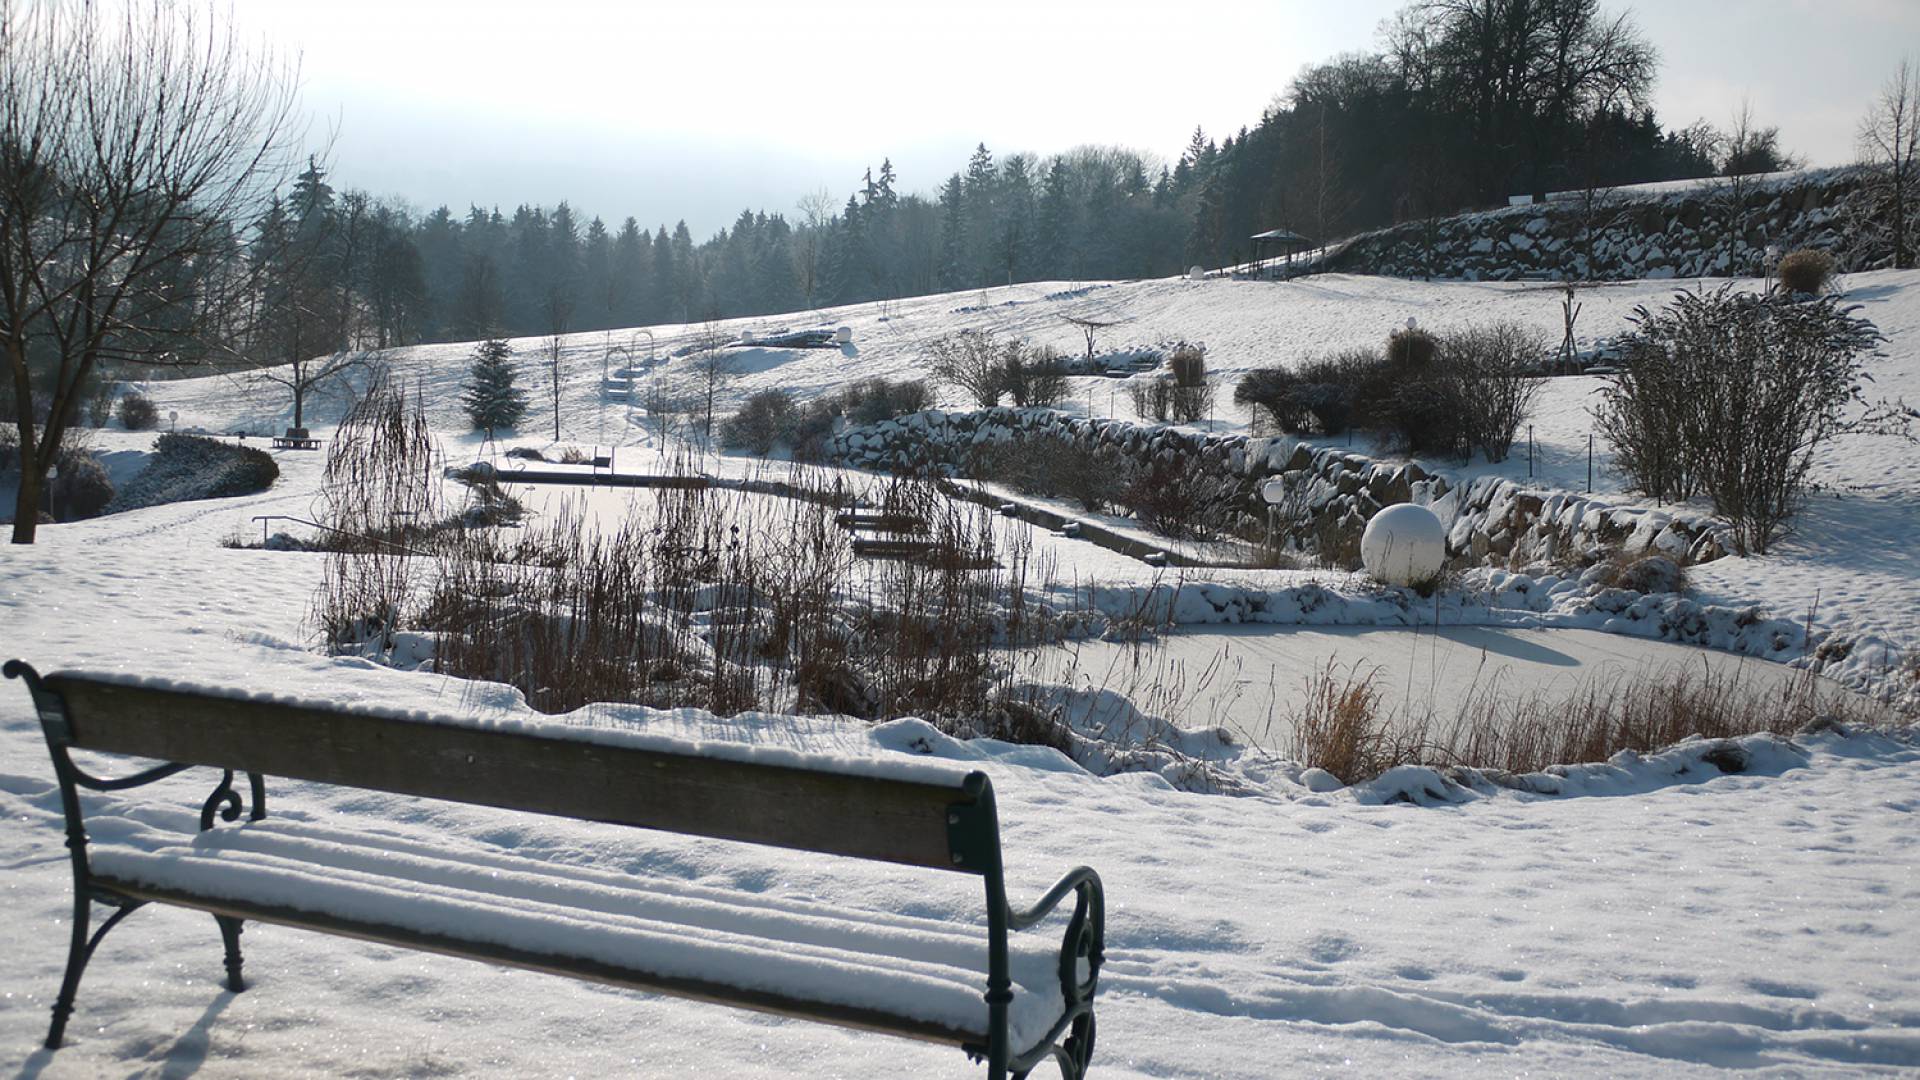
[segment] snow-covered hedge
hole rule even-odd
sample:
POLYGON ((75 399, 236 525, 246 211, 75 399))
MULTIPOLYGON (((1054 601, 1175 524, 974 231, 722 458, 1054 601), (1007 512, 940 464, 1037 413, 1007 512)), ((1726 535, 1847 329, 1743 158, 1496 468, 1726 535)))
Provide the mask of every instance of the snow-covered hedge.
POLYGON ((278 465, 270 454, 253 447, 238 446, 205 437, 170 433, 159 436, 148 465, 117 493, 105 512, 114 513, 180 501, 237 496, 265 490, 279 477, 278 465))

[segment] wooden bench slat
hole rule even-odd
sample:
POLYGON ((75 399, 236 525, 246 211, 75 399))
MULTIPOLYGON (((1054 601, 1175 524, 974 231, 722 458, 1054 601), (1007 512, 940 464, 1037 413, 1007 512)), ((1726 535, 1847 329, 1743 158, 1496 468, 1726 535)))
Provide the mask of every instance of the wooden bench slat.
POLYGON ((702 980, 662 977, 577 957, 558 957, 498 944, 476 942, 445 935, 407 931, 338 916, 241 901, 211 899, 187 893, 101 877, 94 880, 109 889, 139 899, 395 946, 581 979, 619 987, 657 993, 954 1046, 971 1047, 984 1042, 984 1033, 959 1032, 936 1024, 872 1010, 798 999, 702 980))
POLYGON ((917 781, 853 775, 540 736, 536 734, 253 701, 55 674, 45 681, 67 701, 74 747, 317 782, 956 871, 948 826, 948 808, 973 801, 962 788, 917 781))

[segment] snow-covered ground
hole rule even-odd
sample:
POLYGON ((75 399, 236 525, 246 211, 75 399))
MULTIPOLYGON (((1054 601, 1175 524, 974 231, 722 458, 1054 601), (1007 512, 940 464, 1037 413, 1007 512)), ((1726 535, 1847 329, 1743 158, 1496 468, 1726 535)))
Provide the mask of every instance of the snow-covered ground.
MULTIPOLYGON (((923 751, 985 767, 999 792, 1016 903, 1083 861, 1107 879, 1109 959, 1101 989, 1097 1075, 1262 1077, 1314 1070, 1413 1076, 1471 1069, 1506 1073, 1669 1076, 1726 1068, 1852 1074, 1920 1069, 1920 928, 1907 914, 1920 896, 1920 750, 1906 734, 1749 739, 1753 769, 1724 777, 1693 748, 1568 771, 1556 797, 1493 789, 1462 790, 1444 807, 1388 801, 1434 780, 1414 773, 1330 793, 1297 766, 1245 748, 1233 761, 1240 796, 1184 793, 1151 772, 1094 777, 1050 749, 952 741, 914 720, 876 727, 836 720, 623 712, 597 716, 663 733, 886 758, 923 751)), ((977 1075, 957 1052, 270 927, 248 931, 249 992, 221 991, 218 936, 209 918, 175 910, 143 910, 107 940, 83 987, 66 1050, 37 1050, 63 957, 71 890, 50 768, 26 694, 9 683, 0 690, 0 875, 10 916, 0 932, 0 1067, 26 1075, 662 1075, 977 1075)), ((0 652, 52 669, 73 665, 488 717, 523 715, 518 692, 319 655, 304 621, 323 555, 222 548, 225 537, 258 534, 257 514, 312 516, 323 455, 286 451, 278 484, 255 497, 170 505, 42 530, 39 544, 0 552, 0 652)), ((1522 318, 1556 334, 1559 297, 1541 288, 1331 277, 1287 284, 1221 281, 1027 286, 822 312, 818 323, 854 327, 847 350, 761 351, 728 398, 770 385, 821 394, 855 377, 919 375, 918 342, 970 325, 1076 348, 1065 314, 1129 318, 1102 342, 1201 339, 1221 375, 1380 338, 1411 315, 1436 328, 1488 317, 1522 318)), ((974 888, 943 876, 270 781, 276 818, 371 833, 476 859, 534 860, 551 866, 981 925, 974 888)), ((1827 455, 1806 526, 1783 554, 1695 568, 1704 595, 1795 616, 1818 593, 1818 622, 1920 639, 1920 580, 1908 536, 1919 521, 1920 455, 1904 445, 1851 443, 1827 455)), ((600 397, 601 355, 631 334, 569 338, 562 415, 566 441, 619 445, 623 470, 662 456, 641 418, 600 397)), ((1889 337, 1880 391, 1920 400, 1920 273, 1858 275, 1845 284, 1889 337)), ((246 386, 212 379, 156 386, 155 398, 187 426, 259 432, 286 424, 282 402, 246 386)), ((1548 483, 1584 488, 1587 379, 1554 380, 1536 422, 1537 470, 1548 483)), ((467 346, 406 349, 395 373, 426 391, 450 461, 480 452, 454 404, 467 346)), ((1582 332, 1611 335, 1633 304, 1659 301, 1671 284, 1632 284, 1588 290, 1582 332)), ((1153 578, 1151 568, 1048 536, 1064 569, 1153 578)), ((1628 645, 1544 631, 1519 640, 1595 664, 1628 645)), ((210 778, 161 792, 171 808, 197 807, 210 778)), ((1076 398, 1104 414, 1113 381, 1084 379, 1076 398)), ((102 448, 131 452, 147 437, 107 434, 102 448)), ((735 323, 761 330, 816 321, 795 316, 735 323)), ((664 351, 700 328, 654 328, 664 351)), ((1492 471, 1525 476, 1524 456, 1492 471)), ((1618 488, 1602 455, 1598 486, 1618 488)))

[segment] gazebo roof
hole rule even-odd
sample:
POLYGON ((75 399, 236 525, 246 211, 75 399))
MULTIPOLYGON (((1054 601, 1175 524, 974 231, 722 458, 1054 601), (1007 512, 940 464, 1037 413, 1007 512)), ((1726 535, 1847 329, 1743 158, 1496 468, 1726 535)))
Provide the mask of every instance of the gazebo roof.
POLYGON ((1253 235, 1251 239, 1255 241, 1267 241, 1309 244, 1310 239, 1285 228, 1277 228, 1253 235))

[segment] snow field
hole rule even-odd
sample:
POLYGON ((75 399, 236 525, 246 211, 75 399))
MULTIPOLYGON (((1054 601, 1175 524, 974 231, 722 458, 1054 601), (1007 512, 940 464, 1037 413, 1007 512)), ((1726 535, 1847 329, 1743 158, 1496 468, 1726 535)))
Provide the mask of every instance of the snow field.
MULTIPOLYGON (((1408 1076, 1467 1070, 1590 1076, 1676 1076, 1745 1068, 1773 1075, 1905 1073, 1920 1067, 1920 928, 1908 915, 1920 894, 1920 753, 1910 734, 1839 733, 1747 740, 1749 771, 1723 776, 1696 746, 1560 771, 1534 792, 1474 787, 1421 807, 1439 775, 1424 769, 1329 793, 1296 764, 1242 751, 1240 797, 1185 793, 1152 771, 1097 778, 1048 748, 950 740, 925 724, 604 708, 561 719, 532 716, 515 690, 317 655, 304 619, 323 555, 221 549, 256 513, 312 516, 323 455, 284 452, 277 486, 255 497, 171 505, 45 530, 38 545, 0 555, 0 652, 51 669, 81 667, 510 724, 578 723, 592 730, 882 761, 910 754, 986 769, 997 786, 1014 902, 1030 900, 1068 865, 1092 864, 1108 883, 1108 960, 1100 988, 1098 1075, 1260 1077, 1320 1070, 1408 1076)), ((71 896, 51 769, 25 693, 0 687, 0 877, 11 916, 0 927, 0 1067, 31 1075, 477 1075, 976 1076, 954 1051, 261 925, 245 936, 251 990, 236 997, 219 988, 219 936, 203 914, 142 910, 109 938, 84 982, 67 1049, 37 1050, 63 959, 71 896)), ((854 327, 850 349, 766 354, 730 393, 778 385, 811 395, 864 375, 916 376, 918 340, 976 324, 1074 348, 1064 312, 1132 317, 1110 344, 1175 337, 1207 341, 1212 370, 1223 375, 1381 336, 1412 313, 1434 329, 1469 319, 1516 316, 1556 332, 1559 300, 1539 287, 1325 278, 1283 285, 1226 281, 1119 283, 1049 300, 1064 285, 1028 286, 824 312, 820 324, 854 327)), ((715 895, 781 912, 823 904, 876 928, 922 920, 983 931, 972 883, 891 868, 269 780, 273 828, 311 835, 351 834, 380 849, 594 883, 656 878, 667 895, 715 895)), ((1782 555, 1695 567, 1699 599, 1794 617, 1819 594, 1818 626, 1912 643, 1920 608, 1910 544, 1920 463, 1911 448, 1877 444, 1835 451, 1819 467, 1828 490, 1782 555)), ((1920 274, 1859 274, 1845 283, 1890 338, 1880 392, 1920 399, 1920 274)), ((570 338, 564 421, 568 441, 630 446, 635 469, 661 453, 644 426, 598 396, 600 334, 570 338)), ((1393 603, 1322 579, 1246 572, 1175 583, 1198 617, 1236 610, 1235 590, 1304 597, 1298 586, 1326 582, 1313 618, 1379 622, 1393 603)), ((1576 491, 1584 486, 1586 380, 1553 380, 1535 423, 1544 480, 1576 491)), ((285 425, 279 403, 211 378, 155 387, 159 406, 212 429, 285 425)), ((426 390, 451 463, 481 452, 452 405, 468 346, 405 349, 395 371, 426 390)), ((213 781, 200 771, 128 797, 130 829, 161 825, 198 805, 213 781)), ((1614 328, 1633 303, 1659 301, 1671 284, 1636 283, 1590 290, 1580 329, 1614 328)), ((1592 646, 1554 630, 1535 644, 1594 664, 1637 643, 1621 638, 1592 646)), ((1045 536, 1068 574, 1107 578, 1080 544, 1045 536)), ((1153 588, 1147 567, 1113 590, 1153 588)), ((1081 380, 1098 408, 1107 380, 1081 380)), ((1488 471, 1525 476, 1524 457, 1488 471)))

